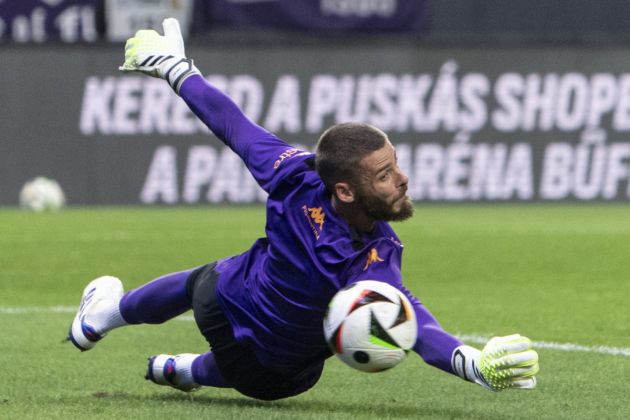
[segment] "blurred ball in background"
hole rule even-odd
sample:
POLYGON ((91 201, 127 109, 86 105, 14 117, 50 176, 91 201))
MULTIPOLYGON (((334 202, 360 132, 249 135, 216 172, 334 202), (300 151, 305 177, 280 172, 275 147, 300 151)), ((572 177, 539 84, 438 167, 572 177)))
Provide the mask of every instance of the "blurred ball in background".
POLYGON ((65 195, 59 184, 54 180, 44 177, 37 177, 25 183, 20 192, 19 199, 20 207, 26 210, 37 212, 48 211, 55 211, 60 209, 65 205, 66 201, 65 195))

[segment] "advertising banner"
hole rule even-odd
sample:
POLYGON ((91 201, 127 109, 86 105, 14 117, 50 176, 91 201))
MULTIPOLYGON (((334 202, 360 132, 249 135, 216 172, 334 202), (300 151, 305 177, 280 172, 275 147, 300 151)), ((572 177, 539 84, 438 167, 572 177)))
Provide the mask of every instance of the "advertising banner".
POLYGON ((165 18, 172 17, 178 19, 184 39, 188 37, 194 1, 192 0, 105 0, 105 19, 107 23, 107 29, 106 33, 108 41, 124 43, 129 38, 133 36, 139 28, 150 28, 162 32, 162 22, 165 18))
MULTIPOLYGON (((320 133, 335 122, 365 121, 386 131, 397 148, 398 162, 410 177, 409 193, 416 202, 628 201, 630 193, 630 51, 622 48, 454 48, 319 46, 218 48, 190 47, 186 51, 211 82, 231 96, 251 119, 293 144, 311 150, 320 133)), ((16 205, 20 186, 38 174, 58 180, 65 190, 70 204, 157 204, 250 203, 264 200, 264 196, 238 158, 204 127, 162 80, 115 71, 123 58, 120 49, 102 45, 95 49, 55 48, 5 49, 2 53, 5 64, 0 85, 0 205, 16 205)))
POLYGON ((197 10, 207 16, 206 21, 214 25, 252 29, 258 27, 326 31, 407 32, 424 30, 427 26, 427 1, 423 0, 221 0, 205 1, 197 0, 197 10))
POLYGON ((68 43, 96 41, 99 37, 98 28, 98 12, 102 9, 104 0, 0 0, 0 41, 10 41, 20 43, 43 43, 51 41, 59 41, 68 43))

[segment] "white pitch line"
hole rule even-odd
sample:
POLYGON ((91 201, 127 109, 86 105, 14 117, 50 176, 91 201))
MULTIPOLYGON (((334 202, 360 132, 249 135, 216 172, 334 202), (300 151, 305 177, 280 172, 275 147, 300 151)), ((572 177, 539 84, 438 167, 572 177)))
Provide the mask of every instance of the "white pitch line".
POLYGON ((73 313, 77 311, 78 307, 60 306, 50 306, 42 307, 38 306, 22 307, 10 307, 0 306, 0 314, 19 315, 27 314, 46 313, 73 313))
MULTIPOLYGON (((582 352, 604 354, 609 355, 630 357, 630 348, 626 348, 605 346, 589 346, 571 343, 562 343, 538 341, 532 341, 533 347, 540 349, 547 349, 570 352, 582 352)), ((481 344, 485 344, 492 336, 463 334, 457 334, 457 337, 466 342, 481 344)))
MULTIPOLYGON (((592 353, 616 356, 630 357, 630 348, 603 346, 589 346, 572 343, 562 343, 538 341, 533 341, 534 348, 555 350, 569 352, 579 352, 592 353)), ((78 308, 69 306, 38 306, 14 307, 0 306, 0 315, 21 315, 45 313, 75 313, 78 308)), ((488 335, 472 334, 458 334, 455 335, 465 342, 479 344, 484 344, 492 337, 488 335)), ((189 315, 183 315, 174 319, 181 321, 194 321, 194 317, 189 315)))
MULTIPOLYGON (((0 314, 11 315, 40 314, 38 313, 76 313, 78 307, 66 306, 38 306, 16 307, 12 307, 0 306, 0 314)), ((181 321, 194 321, 194 317, 191 315, 182 315, 174 319, 181 321)))

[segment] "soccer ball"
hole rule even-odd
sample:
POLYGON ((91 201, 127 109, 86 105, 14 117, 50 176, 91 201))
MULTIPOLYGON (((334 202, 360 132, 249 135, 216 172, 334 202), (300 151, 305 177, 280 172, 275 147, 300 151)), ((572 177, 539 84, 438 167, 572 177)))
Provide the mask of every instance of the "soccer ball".
POLYGON ((25 209, 37 212, 52 210, 57 210, 65 205, 65 195, 59 184, 54 180, 43 177, 37 177, 27 182, 22 188, 20 192, 19 199, 20 206, 25 209))
POLYGON ((324 321, 324 332, 325 338, 332 351, 345 363, 354 368, 366 372, 377 372, 389 369, 401 362, 415 343, 417 335, 417 324, 414 310, 408 299, 401 291, 382 281, 364 280, 352 284, 336 293, 329 305, 324 321))

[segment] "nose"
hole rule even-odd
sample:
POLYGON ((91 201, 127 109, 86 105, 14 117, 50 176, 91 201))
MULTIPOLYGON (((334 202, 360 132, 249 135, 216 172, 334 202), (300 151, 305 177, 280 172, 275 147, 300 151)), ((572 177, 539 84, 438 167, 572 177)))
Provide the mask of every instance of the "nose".
POLYGON ((409 179, 407 175, 398 168, 399 180, 399 187, 405 187, 408 185, 409 179))

